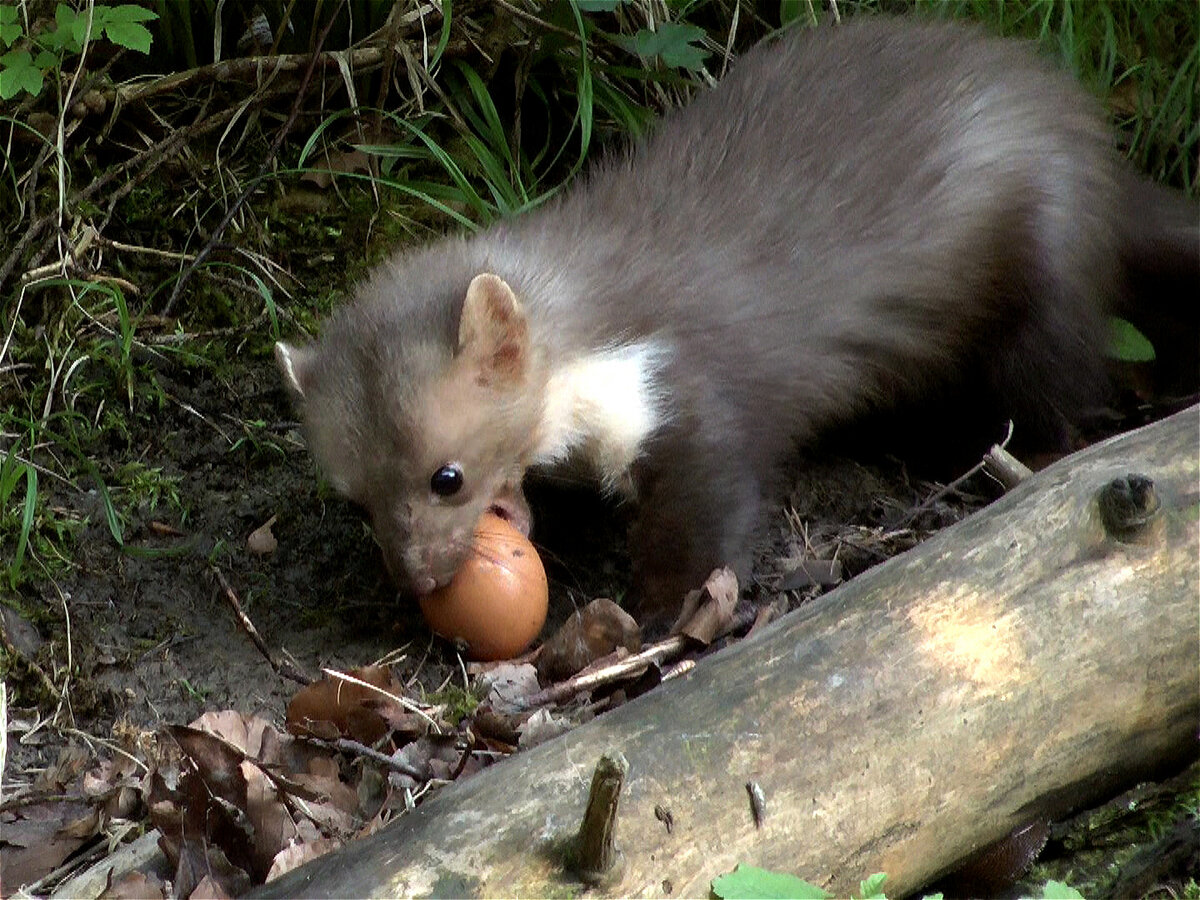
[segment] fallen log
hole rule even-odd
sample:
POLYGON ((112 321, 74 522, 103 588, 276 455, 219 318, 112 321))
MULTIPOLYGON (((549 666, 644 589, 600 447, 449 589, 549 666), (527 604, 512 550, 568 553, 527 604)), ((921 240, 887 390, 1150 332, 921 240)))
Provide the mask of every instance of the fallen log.
POLYGON ((377 834, 315 861, 263 888, 265 896, 540 896, 585 890, 564 863, 581 821, 594 765, 605 750, 622 753, 629 767, 614 830, 624 866, 597 889, 620 896, 708 895, 710 880, 741 862, 792 873, 846 896, 870 873, 887 872, 889 895, 910 892, 1020 825, 1106 798, 1155 768, 1196 758, 1200 648, 1200 406, 1089 448, 1033 476, 995 504, 696 666, 690 675, 440 793, 377 834))

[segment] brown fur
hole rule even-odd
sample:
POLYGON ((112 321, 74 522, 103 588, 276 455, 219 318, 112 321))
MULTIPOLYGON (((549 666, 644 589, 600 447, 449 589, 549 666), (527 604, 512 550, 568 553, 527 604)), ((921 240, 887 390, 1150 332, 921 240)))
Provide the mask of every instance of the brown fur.
POLYGON ((370 511, 389 565, 400 580, 441 581, 458 566, 475 519, 491 505, 527 523, 519 482, 534 462, 554 374, 615 346, 644 342, 664 351, 653 373, 655 423, 628 474, 640 507, 632 542, 638 593, 650 605, 668 608, 718 564, 748 565, 749 540, 784 459, 823 432, 869 412, 971 383, 974 400, 1029 431, 1052 431, 1103 391, 1102 354, 1106 311, 1168 269, 1180 293, 1200 283, 1196 216, 1180 217, 1181 204, 1143 189, 1115 155, 1096 103, 1066 76, 1017 43, 991 39, 965 26, 875 19, 794 35, 749 52, 720 86, 664 119, 649 140, 599 165, 559 201, 475 236, 402 252, 378 269, 312 348, 281 348, 281 360, 303 405, 312 450, 337 485, 370 511), (452 460, 467 474, 461 495, 431 497, 430 474, 452 460), (480 353, 462 351, 458 335, 480 326, 480 353), (473 312, 472 291, 488 300, 473 312))

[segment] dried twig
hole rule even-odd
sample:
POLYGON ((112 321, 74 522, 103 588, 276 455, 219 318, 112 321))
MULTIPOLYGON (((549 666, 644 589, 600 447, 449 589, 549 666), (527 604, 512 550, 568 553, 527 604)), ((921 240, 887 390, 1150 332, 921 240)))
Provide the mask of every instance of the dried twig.
POLYGON ((409 764, 396 756, 384 753, 352 739, 342 738, 332 741, 327 741, 306 737, 305 740, 321 744, 335 750, 365 757, 396 772, 409 776, 418 781, 423 782, 429 780, 429 773, 409 764))
POLYGON ((514 702, 515 711, 525 711, 567 700, 579 694, 625 678, 652 664, 664 662, 677 656, 694 643, 690 638, 682 635, 675 635, 651 645, 636 653, 607 666, 577 675, 514 702))
POLYGON ((303 685, 311 684, 312 679, 294 667, 290 662, 276 658, 267 646, 251 620, 244 612, 237 596, 220 570, 215 566, 210 566, 211 571, 217 579, 224 595, 243 629, 277 674, 303 685))
POLYGON ((344 672, 326 667, 322 669, 326 676, 351 684, 368 691, 376 693, 421 718, 437 733, 441 733, 441 728, 436 721, 424 708, 410 700, 371 683, 344 672))
MULTIPOLYGON (((1013 435, 1013 424, 1010 420, 1006 436, 1002 442, 993 446, 987 455, 960 476, 941 488, 912 510, 901 520, 898 527, 905 527, 914 522, 920 514, 929 509, 942 498, 957 490, 974 475, 982 471, 988 471, 989 465, 989 457, 994 455, 998 458, 1001 454, 1020 466, 1019 462, 1009 454, 1005 450, 1013 435)), ((1013 485, 1004 484, 1006 490, 1013 485)), ((992 463, 993 469, 996 463, 992 463)))
POLYGON ((289 54, 270 57, 260 56, 224 60, 134 85, 122 85, 110 92, 123 105, 146 101, 159 95, 173 93, 195 84, 222 83, 252 78, 261 81, 270 79, 280 74, 304 72, 306 67, 337 71, 339 65, 337 56, 344 55, 353 69, 361 73, 371 72, 382 63, 384 52, 382 48, 364 47, 340 53, 326 52, 315 54, 289 54))
MULTIPOLYGON (((152 146, 105 172, 66 200, 66 207, 73 209, 96 195, 118 179, 128 176, 113 192, 110 198, 110 207, 128 194, 182 147, 201 136, 222 126, 239 112, 235 108, 221 111, 177 131, 152 146)), ((46 230, 58 222, 58 213, 55 209, 33 221, 0 266, 0 291, 9 278, 17 263, 35 240, 39 239, 46 230)), ((45 246, 34 255, 30 262, 32 266, 39 266, 50 246, 45 246)))

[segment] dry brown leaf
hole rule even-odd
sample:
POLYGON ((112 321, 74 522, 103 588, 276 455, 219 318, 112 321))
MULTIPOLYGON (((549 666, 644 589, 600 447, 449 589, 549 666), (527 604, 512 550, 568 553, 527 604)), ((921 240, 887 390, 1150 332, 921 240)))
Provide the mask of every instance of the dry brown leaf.
POLYGON ((537 670, 541 684, 548 684, 569 678, 596 660, 606 656, 620 647, 636 654, 642 647, 641 630, 635 619, 610 599, 598 598, 570 616, 564 624, 543 646, 537 660, 537 670))
POLYGON ((206 733, 220 739, 243 753, 247 753, 248 729, 245 717, 235 710, 207 711, 189 724, 188 728, 206 733))
MULTIPOLYGON (((421 773, 418 779, 399 772, 391 772, 390 779, 393 786, 410 789, 430 779, 448 780, 454 777, 463 764, 463 751, 458 745, 458 739, 451 735, 425 735, 411 742, 394 754, 393 758, 411 770, 421 773)), ((470 771, 476 771, 479 767, 473 767, 470 771)))
POLYGON ((358 806, 357 792, 336 777, 296 774, 294 779, 322 799, 304 803, 304 813, 320 830, 324 835, 342 838, 348 837, 355 831, 358 806))
POLYGON ((681 614, 672 630, 672 634, 683 634, 706 646, 731 628, 738 597, 738 585, 736 576, 728 567, 713 570, 700 592, 694 612, 681 614))
POLYGON ((272 515, 267 521, 251 532, 246 541, 247 549, 253 554, 259 556, 269 555, 277 550, 278 542, 271 530, 273 525, 277 520, 277 516, 272 515))
POLYGON ((161 847, 176 867, 175 893, 187 896, 206 874, 218 876, 222 890, 234 894, 243 877, 264 876, 271 854, 256 855, 255 828, 248 814, 247 780, 243 771, 245 756, 238 748, 206 731, 174 725, 166 730, 179 747, 182 754, 174 790, 169 785, 159 770, 151 775, 148 801, 152 820, 162 833, 161 847))
POLYGON ((54 764, 46 768, 34 781, 34 790, 61 793, 84 771, 91 758, 89 752, 75 744, 63 748, 54 764))
POLYGON ((244 869, 231 863, 220 847, 193 841, 182 846, 173 881, 174 895, 182 897, 227 897, 238 896, 247 891, 251 885, 251 878, 244 869), (210 884, 215 881, 216 887, 210 884))
POLYGON ((501 714, 517 709, 521 701, 540 690, 536 668, 531 663, 515 664, 510 663, 495 667, 480 677, 480 683, 487 692, 486 703, 501 714))
POLYGON ((309 861, 325 854, 341 846, 342 842, 329 838, 321 838, 314 841, 293 844, 283 849, 277 855, 266 877, 267 882, 271 881, 309 861))
MULTIPOLYGON (((349 737, 369 745, 373 744, 392 729, 392 723, 400 723, 401 730, 424 729, 414 724, 412 714, 379 691, 337 678, 326 677, 303 688, 292 698, 287 711, 286 726, 289 733, 331 740, 339 736, 349 737)), ((381 690, 398 696, 404 693, 403 687, 393 679, 389 668, 384 665, 353 670, 348 674, 381 690)))
POLYGON ((206 874, 188 895, 188 900, 228 900, 230 894, 226 893, 216 879, 206 874))
POLYGON ((840 560, 809 559, 797 560, 790 569, 781 575, 774 589, 779 591, 800 590, 815 586, 829 588, 837 585, 844 579, 840 560))
POLYGON ((28 804, 0 814, 0 846, 3 850, 3 868, 4 886, 9 896, 22 885, 32 883, 55 869, 96 833, 97 820, 95 810, 82 801, 57 799, 34 804, 28 804), (80 826, 84 822, 90 822, 90 828, 80 826))
POLYGON ((110 883, 99 895, 97 900, 164 900, 167 896, 166 887, 156 875, 135 870, 126 872, 110 883))
POLYGON ((255 872, 260 874, 270 869, 276 855, 297 837, 296 826, 276 787, 259 768, 246 761, 241 767, 247 783, 247 795, 245 811, 253 827, 253 855, 255 863, 255 872))
POLYGON ((510 753, 515 749, 519 738, 519 728, 526 715, 515 713, 511 714, 502 712, 488 705, 481 705, 470 718, 471 728, 478 738, 484 741, 490 749, 510 753))
POLYGON ((521 749, 526 750, 569 731, 573 728, 573 724, 566 718, 555 714, 544 708, 535 712, 526 722, 520 732, 519 745, 521 749))

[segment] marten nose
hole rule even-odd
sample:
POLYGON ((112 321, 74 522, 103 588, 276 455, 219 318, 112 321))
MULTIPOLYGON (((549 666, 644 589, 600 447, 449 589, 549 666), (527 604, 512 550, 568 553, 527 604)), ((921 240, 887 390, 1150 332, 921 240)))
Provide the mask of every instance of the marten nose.
POLYGON ((415 559, 412 553, 395 553, 384 548, 384 563, 392 581, 403 589, 409 589, 418 596, 423 596, 433 591, 437 586, 436 581, 431 572, 431 552, 428 548, 418 553, 415 559))
POLYGON ((408 585, 415 594, 422 596, 430 593, 438 586, 434 573, 435 551, 431 545, 427 544, 419 547, 410 546, 394 554, 389 554, 389 569, 397 580, 408 585))

